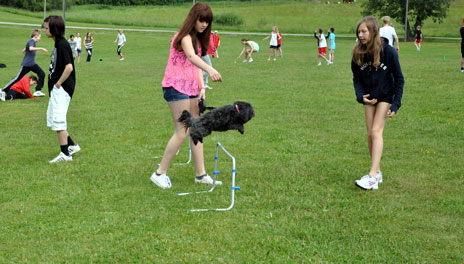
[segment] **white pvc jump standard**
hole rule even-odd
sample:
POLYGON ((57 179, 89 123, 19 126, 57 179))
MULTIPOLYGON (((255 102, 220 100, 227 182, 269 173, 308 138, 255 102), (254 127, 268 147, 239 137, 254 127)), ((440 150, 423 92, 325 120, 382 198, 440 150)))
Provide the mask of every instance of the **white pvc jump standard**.
MULTIPOLYGON (((189 147, 188 145, 189 156, 188 161, 184 163, 174 163, 174 165, 186 165, 190 163, 192 159, 191 143, 190 134, 188 136, 189 147)), ((180 147, 179 149, 176 153, 176 157, 179 153, 180 151, 180 147)))
POLYGON ((218 156, 219 152, 219 148, 228 156, 231 158, 232 162, 232 175, 231 198, 231 202, 230 206, 226 208, 204 209, 191 209, 187 210, 190 212, 209 211, 226 211, 232 209, 234 205, 235 194, 235 190, 240 190, 240 186, 235 186, 235 179, 236 167, 235 158, 224 148, 220 142, 217 142, 216 149, 214 168, 213 177, 213 184, 211 188, 209 190, 196 192, 191 192, 177 193, 178 196, 182 196, 186 195, 204 193, 212 192, 215 189, 216 185, 216 175, 220 173, 221 172, 217 170, 217 165, 219 157, 218 156))

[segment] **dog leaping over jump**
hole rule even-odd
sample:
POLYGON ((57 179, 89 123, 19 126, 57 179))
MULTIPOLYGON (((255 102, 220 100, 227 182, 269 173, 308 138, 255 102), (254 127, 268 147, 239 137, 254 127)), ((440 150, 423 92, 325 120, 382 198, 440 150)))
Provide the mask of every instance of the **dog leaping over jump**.
POLYGON ((211 134, 212 131, 217 131, 238 130, 242 135, 244 132, 244 124, 254 117, 254 109, 248 102, 238 101, 232 104, 226 105, 215 109, 197 118, 193 118, 187 110, 184 110, 178 120, 185 125, 186 129, 191 128, 190 134, 195 146, 199 141, 203 143, 203 138, 211 134))

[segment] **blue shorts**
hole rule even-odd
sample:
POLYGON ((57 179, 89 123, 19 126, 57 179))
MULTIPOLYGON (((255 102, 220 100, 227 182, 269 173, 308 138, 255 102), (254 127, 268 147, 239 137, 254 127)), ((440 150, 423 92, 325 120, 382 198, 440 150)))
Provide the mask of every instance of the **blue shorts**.
POLYGON ((78 54, 79 53, 82 53, 82 49, 77 49, 78 54))
POLYGON ((164 98, 168 103, 174 101, 186 100, 189 99, 198 98, 198 95, 194 96, 189 96, 180 92, 176 90, 172 87, 163 87, 163 94, 164 98))

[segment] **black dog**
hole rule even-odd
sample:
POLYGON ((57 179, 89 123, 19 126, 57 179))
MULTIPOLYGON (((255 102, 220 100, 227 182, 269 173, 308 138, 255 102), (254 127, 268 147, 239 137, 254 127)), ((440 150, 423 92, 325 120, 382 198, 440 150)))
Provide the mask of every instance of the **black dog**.
POLYGON ((178 121, 184 124, 186 128, 191 128, 190 134, 195 146, 199 141, 203 143, 203 138, 211 134, 212 131, 217 131, 238 130, 242 135, 244 132, 244 124, 254 117, 254 108, 247 102, 238 101, 233 104, 226 105, 215 109, 197 118, 193 118, 187 110, 184 110, 178 121))

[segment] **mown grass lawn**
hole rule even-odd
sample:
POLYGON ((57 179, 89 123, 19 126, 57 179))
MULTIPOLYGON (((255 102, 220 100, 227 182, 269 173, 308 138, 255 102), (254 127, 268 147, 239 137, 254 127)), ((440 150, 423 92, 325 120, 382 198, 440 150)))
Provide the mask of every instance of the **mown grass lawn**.
MULTIPOLYGON (((459 42, 425 42, 421 52, 417 52, 412 43, 401 43, 400 59, 406 81, 403 106, 395 118, 388 121, 384 135, 385 147, 382 163, 384 182, 378 191, 366 192, 355 188, 354 180, 365 174, 370 164, 366 140, 363 109, 355 100, 350 67, 350 53, 355 40, 338 40, 334 65, 316 67, 316 39, 287 37, 283 40, 284 58, 274 62, 267 62, 267 42, 252 36, 262 47, 252 64, 233 62, 241 49, 239 36, 223 36, 219 59, 212 61, 225 80, 206 93, 208 105, 219 106, 241 100, 252 102, 257 116, 246 125, 244 136, 234 131, 213 134, 204 140, 207 172, 213 172, 215 143, 220 142, 237 158, 237 181, 236 206, 229 212, 188 213, 189 208, 227 207, 230 202, 230 162, 220 154, 219 179, 226 182, 213 193, 179 198, 175 192, 207 189, 193 184, 194 171, 192 165, 174 165, 168 170, 174 187, 169 190, 158 189, 149 179, 156 166, 173 129, 168 108, 162 97, 160 84, 168 58, 170 34, 135 32, 126 32, 125 62, 119 61, 113 41, 117 32, 93 31, 95 39, 93 62, 87 63, 83 60, 77 66, 77 88, 68 113, 69 132, 82 149, 70 163, 51 165, 47 162, 59 153, 56 135, 46 127, 46 110, 49 97, 0 103, 0 263, 32 262, 113 263, 149 262, 160 263, 296 263, 300 262, 319 263, 462 263, 464 236, 463 159, 464 149, 462 100, 464 74, 459 72, 459 42)), ((33 28, 0 25, 0 62, 9 66, 0 70, 0 86, 16 75, 22 58, 21 51, 33 28)), ((50 57, 38 51, 37 62, 46 72, 50 57)), ((44 36, 38 46, 52 50, 53 42, 44 36)), ((187 144, 174 162, 187 161, 187 144)))

